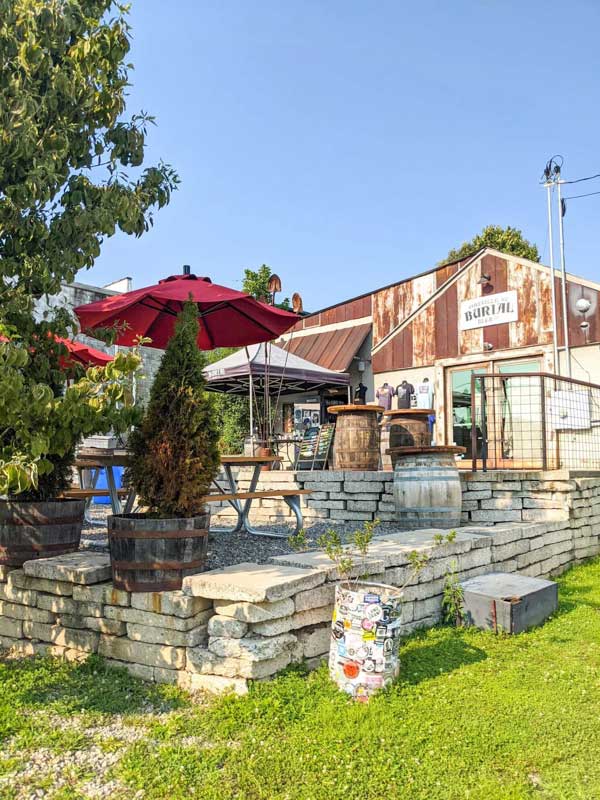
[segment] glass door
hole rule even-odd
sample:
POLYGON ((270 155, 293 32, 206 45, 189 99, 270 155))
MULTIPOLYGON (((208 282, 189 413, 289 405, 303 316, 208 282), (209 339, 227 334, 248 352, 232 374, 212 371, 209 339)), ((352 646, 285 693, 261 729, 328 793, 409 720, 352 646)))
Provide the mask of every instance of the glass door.
MULTIPOLYGON (((471 379, 474 374, 486 374, 489 370, 489 364, 481 364, 465 369, 451 369, 449 383, 451 415, 450 422, 451 443, 466 448, 464 459, 473 459, 472 427, 473 423, 472 414, 472 396, 471 391, 472 383, 471 379)), ((475 421, 477 458, 481 457, 482 436, 481 425, 481 404, 476 397, 475 410, 475 421)), ((480 385, 476 382, 476 391, 479 395, 481 390, 480 385)))

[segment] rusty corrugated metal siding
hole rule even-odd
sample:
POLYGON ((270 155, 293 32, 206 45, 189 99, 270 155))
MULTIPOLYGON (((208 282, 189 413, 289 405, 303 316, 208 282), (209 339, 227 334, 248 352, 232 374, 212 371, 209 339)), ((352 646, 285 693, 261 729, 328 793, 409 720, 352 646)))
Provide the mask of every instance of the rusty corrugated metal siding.
POLYGON ((278 342, 279 346, 289 350, 293 354, 332 370, 343 372, 347 371, 354 357, 372 328, 368 322, 364 324, 310 335, 297 336, 287 340, 278 342))

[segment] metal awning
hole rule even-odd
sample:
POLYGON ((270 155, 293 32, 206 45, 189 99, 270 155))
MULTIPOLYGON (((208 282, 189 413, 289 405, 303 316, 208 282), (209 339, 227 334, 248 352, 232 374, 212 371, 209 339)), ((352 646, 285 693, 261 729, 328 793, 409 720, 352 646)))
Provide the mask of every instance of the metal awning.
POLYGON ((293 354, 330 370, 341 372, 347 371, 353 359, 364 342, 371 329, 371 322, 340 329, 305 335, 296 335, 285 341, 279 340, 278 344, 293 354))
POLYGON ((240 395, 248 395, 251 382, 255 390, 264 390, 265 373, 268 374, 270 393, 276 395, 287 395, 314 391, 325 388, 348 387, 351 377, 347 374, 330 370, 274 345, 268 345, 268 360, 265 368, 265 344, 260 344, 243 348, 219 361, 206 367, 204 371, 209 390, 240 395))

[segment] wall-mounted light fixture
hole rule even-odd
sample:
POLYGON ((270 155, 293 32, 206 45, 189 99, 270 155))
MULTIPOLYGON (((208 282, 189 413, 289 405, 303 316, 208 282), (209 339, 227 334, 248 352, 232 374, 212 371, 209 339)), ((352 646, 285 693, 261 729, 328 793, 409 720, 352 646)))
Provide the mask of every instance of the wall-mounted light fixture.
POLYGON ((576 307, 579 312, 583 314, 587 313, 590 310, 591 304, 590 300, 584 297, 580 297, 576 302, 576 307))
POLYGON ((483 272, 477 282, 478 284, 483 285, 481 286, 489 285, 491 281, 491 276, 488 274, 484 273, 483 272))
POLYGON ((489 342, 484 342, 483 347, 485 351, 491 351, 493 348, 493 344, 489 342))

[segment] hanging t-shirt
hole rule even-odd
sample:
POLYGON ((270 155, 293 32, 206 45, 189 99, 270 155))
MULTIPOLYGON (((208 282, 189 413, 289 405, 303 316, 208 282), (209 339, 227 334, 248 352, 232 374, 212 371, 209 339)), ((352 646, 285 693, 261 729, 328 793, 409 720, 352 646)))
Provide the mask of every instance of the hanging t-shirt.
POLYGON ((397 387, 396 392, 398 399, 398 409, 406 409, 411 407, 411 395, 414 394, 414 389, 413 385, 407 382, 403 382, 397 387))
POLYGON ((433 408, 433 385, 429 382, 424 382, 417 385, 416 390, 417 408, 428 409, 433 408))
POLYGON ((376 393, 376 397, 380 406, 381 406, 386 410, 390 410, 392 403, 392 399, 395 394, 395 390, 392 386, 388 384, 379 388, 376 393))
POLYGON ((367 391, 367 386, 361 383, 356 388, 354 393, 355 401, 361 404, 365 404, 367 391))

